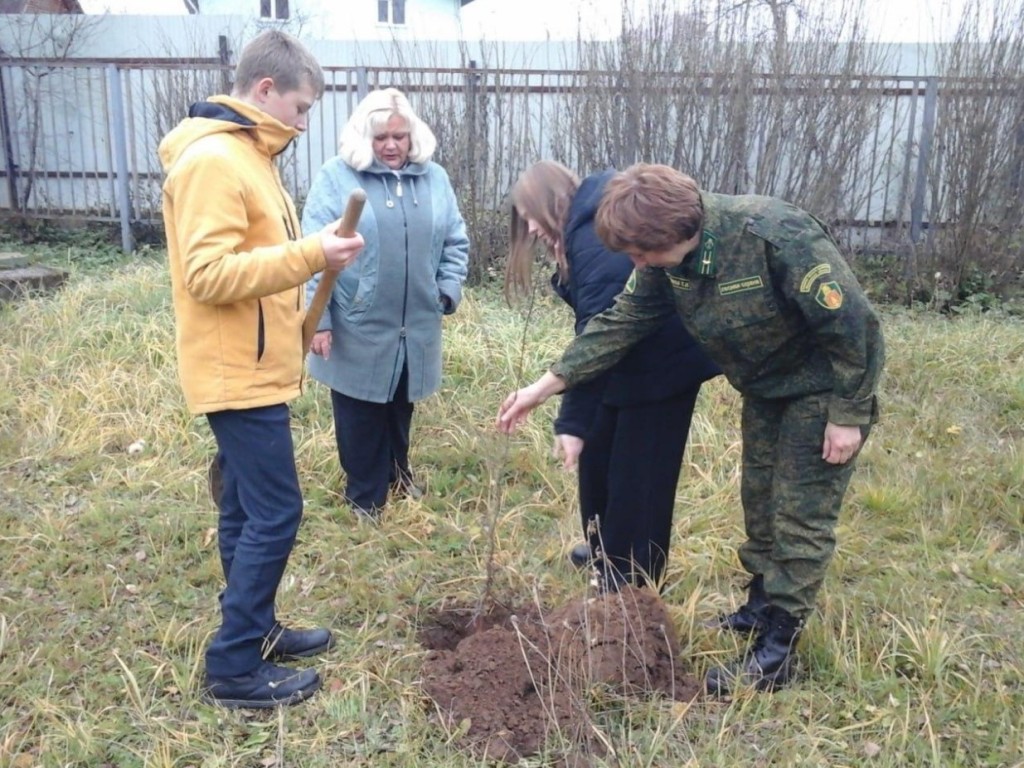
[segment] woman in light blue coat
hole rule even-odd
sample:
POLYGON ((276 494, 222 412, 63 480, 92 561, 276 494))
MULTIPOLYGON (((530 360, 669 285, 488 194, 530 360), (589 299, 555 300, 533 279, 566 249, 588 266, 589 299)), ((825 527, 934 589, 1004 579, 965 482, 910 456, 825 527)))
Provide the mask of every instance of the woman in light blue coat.
MULTIPOLYGON (((340 217, 353 190, 363 188, 368 199, 357 227, 366 244, 359 258, 339 276, 310 347, 309 370, 313 377, 330 388, 339 458, 347 479, 345 498, 356 514, 377 519, 391 490, 415 497, 420 496, 408 459, 413 403, 435 393, 441 382, 441 328, 443 315, 456 312, 467 272, 469 241, 452 186, 444 169, 430 160, 436 146, 436 138, 399 90, 391 88, 372 92, 360 102, 342 132, 338 155, 325 163, 315 177, 303 210, 303 231, 315 231, 340 217)), ((307 303, 313 297, 320 275, 307 284, 307 303)))

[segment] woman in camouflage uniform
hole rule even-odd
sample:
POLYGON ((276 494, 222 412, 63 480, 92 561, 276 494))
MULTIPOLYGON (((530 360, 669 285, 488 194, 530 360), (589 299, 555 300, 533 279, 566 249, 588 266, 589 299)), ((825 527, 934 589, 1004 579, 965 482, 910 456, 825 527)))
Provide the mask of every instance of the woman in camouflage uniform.
POLYGON ((756 634, 755 644, 735 662, 708 671, 708 691, 722 694, 743 683, 767 690, 784 684, 792 677, 795 648, 834 551, 837 519, 859 450, 877 416, 876 392, 884 358, 884 344, 878 317, 824 225, 809 214, 784 201, 767 197, 719 195, 700 190, 692 178, 665 166, 639 164, 610 179, 596 217, 597 232, 608 247, 629 254, 636 268, 615 306, 593 319, 549 373, 505 399, 499 414, 499 429, 510 431, 549 396, 595 376, 612 365, 667 317, 676 313, 743 397, 742 499, 747 539, 738 551, 742 565, 751 575, 747 605, 720 620, 722 627, 756 634))

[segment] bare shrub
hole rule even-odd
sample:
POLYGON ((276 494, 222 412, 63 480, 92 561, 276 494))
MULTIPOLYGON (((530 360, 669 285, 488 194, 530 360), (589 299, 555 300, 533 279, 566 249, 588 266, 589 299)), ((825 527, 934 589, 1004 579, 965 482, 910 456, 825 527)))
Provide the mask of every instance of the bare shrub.
MULTIPOLYGON (((8 152, 18 154, 20 175, 26 179, 18 190, 14 180, 8 180, 12 187, 11 205, 23 216, 29 207, 51 208, 47 190, 42 185, 44 159, 67 158, 55 131, 47 123, 53 120, 53 115, 67 108, 77 90, 77 74, 64 66, 96 31, 96 19, 77 14, 25 14, 4 14, 6 28, 0 40, 0 58, 26 60, 20 70, 11 70, 14 87, 20 92, 13 102, 12 113, 4 116, 12 125, 10 137, 5 137, 15 148, 8 147, 8 152)), ((4 110, 9 109, 5 97, 4 110)))
POLYGON ((729 10, 697 3, 689 14, 678 14, 664 1, 643 18, 634 18, 624 6, 622 34, 616 44, 580 43, 580 71, 556 121, 553 155, 584 172, 608 166, 623 167, 639 161, 666 163, 692 174, 706 188, 733 193, 755 193, 781 196, 831 219, 852 219, 877 187, 881 166, 875 166, 874 177, 860 173, 885 97, 872 78, 886 64, 886 49, 868 44, 858 21, 859 2, 852 0, 826 18, 805 18, 790 37, 784 11, 773 7, 772 24, 759 25, 754 3, 738 3, 729 10))
POLYGON ((1024 4, 1017 0, 969 0, 954 42, 938 51, 939 70, 945 78, 938 103, 930 182, 930 221, 948 223, 930 232, 911 280, 924 287, 933 282, 947 286, 949 303, 983 294, 1002 294, 1022 277, 1021 250, 1024 245, 1024 17, 1024 4))
POLYGON ((242 45, 242 39, 231 39, 224 35, 218 36, 216 50, 210 50, 210 41, 194 28, 186 27, 185 36, 177 40, 163 34, 159 43, 167 60, 152 70, 143 92, 151 116, 149 121, 154 145, 186 116, 191 105, 212 95, 229 93, 232 86, 232 58, 242 45))

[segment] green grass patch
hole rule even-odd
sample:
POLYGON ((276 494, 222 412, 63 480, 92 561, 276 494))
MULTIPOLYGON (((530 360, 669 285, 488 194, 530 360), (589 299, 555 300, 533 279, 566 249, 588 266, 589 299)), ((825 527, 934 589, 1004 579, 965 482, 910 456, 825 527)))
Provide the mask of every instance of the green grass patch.
MULTIPOLYGON (((169 280, 162 258, 113 259, 75 270, 63 291, 0 308, 0 659, 0 766, 479 766, 437 722, 417 683, 422 655, 415 635, 430 613, 451 602, 473 603, 484 589, 493 520, 497 596, 514 604, 560 604, 585 589, 565 555, 579 536, 574 480, 550 457, 552 402, 509 439, 492 426, 500 399, 544 370, 571 336, 570 314, 557 301, 539 298, 531 314, 507 308, 495 291, 470 289, 458 314, 445 320, 445 388, 415 410, 412 460, 429 493, 422 500, 391 503, 379 528, 359 523, 343 508, 327 391, 312 382, 293 408, 294 435, 307 513, 279 595, 279 614, 288 621, 334 627, 339 647, 318 663, 325 689, 304 706, 271 713, 225 712, 198 700, 205 642, 216 627, 220 575, 205 470, 215 445, 205 421, 187 415, 176 378, 169 280)), ((883 416, 864 451, 839 527, 839 549, 802 648, 805 676, 789 690, 722 701, 592 701, 592 725, 611 749, 592 765, 637 766, 838 765, 1021 766, 1024 759, 1024 457, 1024 322, 996 313, 951 317, 884 310, 889 361, 882 389, 883 416)), ((678 492, 674 542, 664 595, 695 672, 738 650, 737 642, 701 624, 741 600, 738 397, 719 379, 703 389, 678 492)), ((572 746, 555 736, 547 753, 523 765, 548 765, 572 746)))

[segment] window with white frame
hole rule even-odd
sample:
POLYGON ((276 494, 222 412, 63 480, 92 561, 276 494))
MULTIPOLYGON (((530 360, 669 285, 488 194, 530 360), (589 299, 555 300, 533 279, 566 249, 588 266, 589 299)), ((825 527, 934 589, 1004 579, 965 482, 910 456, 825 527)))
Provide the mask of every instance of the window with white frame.
POLYGON ((260 0, 260 18, 267 19, 286 20, 290 18, 289 9, 289 0, 260 0))
POLYGON ((378 22, 387 24, 402 25, 406 24, 405 13, 405 0, 377 0, 378 10, 378 22))

